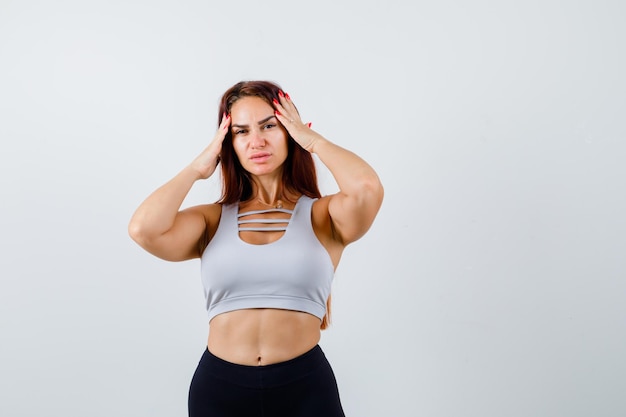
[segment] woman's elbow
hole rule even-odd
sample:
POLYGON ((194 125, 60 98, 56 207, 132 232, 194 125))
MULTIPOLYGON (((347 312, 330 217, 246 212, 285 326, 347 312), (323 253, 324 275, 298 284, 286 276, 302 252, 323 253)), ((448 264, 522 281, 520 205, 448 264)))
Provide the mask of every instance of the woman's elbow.
POLYGON ((136 219, 131 219, 128 225, 128 233, 132 240, 139 244, 140 246, 144 246, 148 239, 148 234, 145 227, 141 222, 136 219))
POLYGON ((378 176, 374 175, 365 179, 364 179, 361 185, 362 191, 362 195, 371 202, 376 204, 379 208, 382 203, 384 196, 384 188, 378 176))

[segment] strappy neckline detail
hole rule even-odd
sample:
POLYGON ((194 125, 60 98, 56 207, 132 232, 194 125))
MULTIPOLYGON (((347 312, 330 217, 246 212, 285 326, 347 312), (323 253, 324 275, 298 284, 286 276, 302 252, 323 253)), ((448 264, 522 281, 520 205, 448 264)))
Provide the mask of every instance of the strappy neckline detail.
POLYGON ((257 210, 249 211, 241 213, 238 213, 237 216, 239 218, 246 216, 257 214, 261 214, 271 212, 279 212, 289 214, 291 215, 293 212, 293 210, 275 208, 273 209, 269 209, 257 210))
POLYGON ((282 208, 273 208, 258 210, 252 210, 239 213, 239 202, 236 206, 237 235, 239 240, 243 243, 249 245, 261 246, 274 244, 283 239, 287 235, 289 226, 293 218, 295 211, 304 195, 301 195, 296 202, 293 210, 282 208), (242 232, 284 232, 279 238, 271 242, 258 244, 248 242, 242 239, 240 233, 242 232), (241 219, 249 216, 267 213, 276 213, 289 214, 289 218, 273 218, 251 219, 241 219), (248 224, 258 224, 277 225, 275 226, 244 226, 248 224))

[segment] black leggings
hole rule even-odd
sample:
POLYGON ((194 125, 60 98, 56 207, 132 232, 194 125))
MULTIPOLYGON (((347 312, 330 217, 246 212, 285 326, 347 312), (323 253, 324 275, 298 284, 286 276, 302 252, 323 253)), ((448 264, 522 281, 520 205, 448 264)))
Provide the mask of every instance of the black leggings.
POLYGON ((250 366, 231 363, 217 357, 205 350, 191 382, 188 407, 189 405, 189 417, 345 417, 341 405, 336 382, 332 369, 320 347, 316 346, 305 354, 284 362, 263 366, 250 366))

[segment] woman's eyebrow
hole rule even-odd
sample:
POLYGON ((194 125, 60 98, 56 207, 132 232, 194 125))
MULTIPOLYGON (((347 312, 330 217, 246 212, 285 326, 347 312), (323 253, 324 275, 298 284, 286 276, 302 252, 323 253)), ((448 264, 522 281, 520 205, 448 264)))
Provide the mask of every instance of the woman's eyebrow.
MULTIPOLYGON (((274 116, 276 115, 271 115, 267 117, 258 122, 259 125, 261 125, 265 123, 271 119, 276 117, 274 116)), ((249 126, 246 124, 242 125, 240 124, 231 124, 231 127, 247 128, 249 126)))
POLYGON ((259 125, 263 124, 270 120, 270 119, 275 118, 275 115, 271 115, 258 122, 259 125))

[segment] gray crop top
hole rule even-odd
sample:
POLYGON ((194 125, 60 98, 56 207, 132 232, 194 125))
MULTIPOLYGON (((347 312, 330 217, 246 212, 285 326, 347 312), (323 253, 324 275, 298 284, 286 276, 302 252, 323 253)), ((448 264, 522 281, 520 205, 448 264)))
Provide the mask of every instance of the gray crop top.
POLYGON ((238 204, 223 205, 219 224, 215 234, 201 256, 201 276, 205 295, 209 321, 218 314, 240 309, 257 308, 270 308, 294 310, 308 313, 322 319, 326 312, 326 302, 329 295, 334 274, 334 268, 329 255, 314 233, 311 221, 311 207, 315 200, 305 196, 301 196, 292 211, 281 209, 265 210, 238 214, 238 204), (254 213, 273 212, 291 213, 290 219, 282 222, 287 225, 270 230, 286 230, 279 239, 269 244, 256 245, 247 243, 239 238, 239 230, 259 230, 255 228, 246 228, 246 221, 238 218, 254 213))

